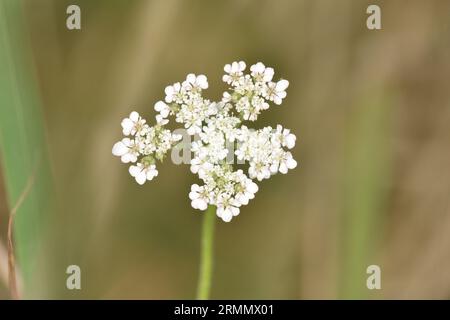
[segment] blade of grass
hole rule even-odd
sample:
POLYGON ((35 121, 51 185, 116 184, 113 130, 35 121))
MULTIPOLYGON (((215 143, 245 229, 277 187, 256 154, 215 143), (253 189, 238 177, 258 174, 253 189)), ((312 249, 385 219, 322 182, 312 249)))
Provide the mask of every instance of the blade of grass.
POLYGON ((376 258, 376 249, 377 243, 374 239, 379 239, 382 233, 382 221, 386 204, 386 190, 390 177, 389 120, 391 116, 390 110, 391 106, 386 97, 379 95, 369 95, 358 105, 353 122, 353 126, 349 133, 345 175, 344 179, 345 183, 344 190, 345 196, 342 232, 343 236, 342 248, 343 252, 342 259, 341 297, 347 299, 363 299, 369 297, 369 291, 366 285, 367 274, 366 270, 369 265, 381 263, 376 258))
POLYGON ((27 196, 17 211, 14 226, 15 254, 22 273, 24 297, 32 297, 40 291, 36 283, 43 278, 38 269, 38 257, 42 262, 42 242, 44 233, 45 217, 49 211, 50 175, 46 151, 44 129, 37 91, 34 85, 33 71, 24 23, 22 2, 15 0, 0 0, 0 156, 10 210, 18 201, 35 169, 36 170, 35 181, 27 196))
POLYGON ((13 235, 12 237, 13 229, 14 217, 31 190, 31 188, 34 183, 35 173, 29 178, 29 179, 25 188, 19 197, 16 203, 9 214, 9 218, 7 232, 7 240, 8 262, 8 281, 12 299, 19 299, 19 291, 17 286, 16 269, 15 256, 13 240, 13 235))

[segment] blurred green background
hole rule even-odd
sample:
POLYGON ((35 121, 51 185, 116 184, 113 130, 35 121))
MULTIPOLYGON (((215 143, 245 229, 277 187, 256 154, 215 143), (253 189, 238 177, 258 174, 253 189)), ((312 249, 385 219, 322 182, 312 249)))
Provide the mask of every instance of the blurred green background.
POLYGON ((275 68, 275 76, 290 80, 288 95, 282 106, 265 112, 257 126, 284 124, 299 137, 293 153, 300 167, 261 183, 258 194, 229 225, 217 220, 212 299, 450 298, 450 81, 450 1, 281 0, 276 1, 124 0, 0 0, 0 118, 0 160, 0 298, 10 298, 7 283, 6 227, 9 213, 31 174, 37 177, 31 193, 17 213, 15 236, 22 293, 25 298, 102 299, 194 299, 198 269, 201 213, 191 208, 187 194, 196 179, 186 165, 177 166, 167 161, 160 168, 158 179, 141 187, 130 177, 125 166, 111 154, 112 145, 121 138, 120 120, 135 109, 149 120, 154 115, 153 104, 164 97, 164 86, 182 80, 188 72, 207 74, 210 87, 205 95, 218 100, 226 86, 221 80, 224 64, 241 59, 250 65, 259 61, 275 68), (82 290, 66 290, 66 267, 74 263, 82 267, 82 290), (366 289, 366 267, 374 263, 382 267, 382 291, 366 289), (382 30, 372 32, 366 28, 367 5, 378 4, 382 11, 382 30), (66 29, 66 9, 71 3, 81 6, 82 30, 66 29))

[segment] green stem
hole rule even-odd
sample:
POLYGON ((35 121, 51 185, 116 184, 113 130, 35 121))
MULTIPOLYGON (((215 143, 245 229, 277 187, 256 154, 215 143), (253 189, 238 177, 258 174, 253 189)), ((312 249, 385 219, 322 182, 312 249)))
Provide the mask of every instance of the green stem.
POLYGON ((202 230, 201 247, 201 252, 200 271, 198 280, 197 299, 201 300, 205 300, 209 298, 210 289, 211 285, 212 271, 213 261, 213 239, 214 231, 215 211, 213 206, 209 206, 206 212, 204 213, 202 230))

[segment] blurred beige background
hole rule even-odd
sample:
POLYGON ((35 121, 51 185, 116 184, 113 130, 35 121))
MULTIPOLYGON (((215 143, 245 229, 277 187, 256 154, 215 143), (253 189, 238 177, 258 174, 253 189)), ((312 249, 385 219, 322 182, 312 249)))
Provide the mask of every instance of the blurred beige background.
MULTIPOLYGON (((51 241, 46 248, 46 268, 52 272, 44 287, 36 288, 36 296, 54 298, 189 299, 195 297, 201 214, 190 207, 187 193, 196 179, 186 166, 176 166, 166 160, 156 180, 139 187, 111 151, 112 144, 121 138, 120 120, 135 109, 148 118, 154 117, 153 104, 164 96, 164 86, 183 79, 190 72, 207 74, 210 86, 206 94, 216 100, 227 86, 221 82, 224 64, 240 59, 250 65, 259 61, 275 68, 276 76, 289 79, 288 96, 281 107, 268 110, 257 125, 282 124, 297 134, 297 145, 293 152, 300 165, 287 175, 279 175, 260 184, 260 192, 230 225, 217 220, 216 251, 212 299, 410 298, 450 298, 450 90, 450 39, 450 1, 344 1, 322 0, 245 1, 49 0, 24 0, 38 89, 42 102, 55 192, 56 212, 49 228, 51 241), (68 291, 65 287, 65 268, 72 263, 82 268, 82 291, 68 291), (382 291, 368 291, 365 285, 367 265, 378 264, 382 271, 382 291), (67 5, 79 4, 82 16, 82 31, 68 31, 65 26, 67 5), (367 5, 378 4, 382 10, 382 31, 369 31, 366 27, 367 5)), ((7 207, 0 200, 1 222, 7 215, 7 207)), ((0 298, 8 298, 8 291, 2 282, 0 298)))

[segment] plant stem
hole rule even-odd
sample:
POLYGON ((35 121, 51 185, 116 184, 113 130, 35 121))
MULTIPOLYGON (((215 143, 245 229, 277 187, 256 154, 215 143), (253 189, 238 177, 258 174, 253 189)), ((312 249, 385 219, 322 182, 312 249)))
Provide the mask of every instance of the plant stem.
POLYGON ((199 278, 198 277, 197 300, 205 300, 209 298, 210 289, 211 285, 212 271, 213 261, 213 244, 214 228, 215 214, 213 206, 209 206, 206 212, 204 213, 202 230, 201 247, 201 256, 199 278))

